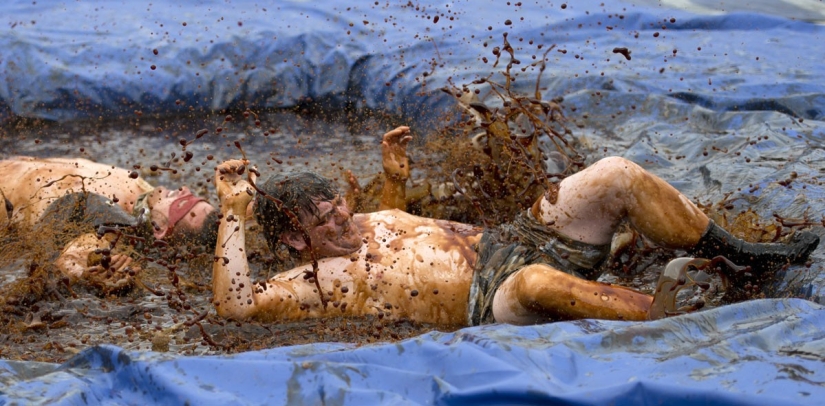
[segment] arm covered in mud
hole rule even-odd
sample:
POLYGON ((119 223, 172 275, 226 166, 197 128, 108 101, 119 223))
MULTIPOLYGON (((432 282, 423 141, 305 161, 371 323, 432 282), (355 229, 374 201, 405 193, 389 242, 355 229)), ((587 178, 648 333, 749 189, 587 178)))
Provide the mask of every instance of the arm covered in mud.
POLYGON ((410 167, 406 149, 409 142, 412 139, 409 127, 404 126, 400 126, 384 135, 382 142, 382 163, 385 174, 385 179, 379 210, 395 209, 406 210, 406 182, 410 176, 410 167))
POLYGON ((122 254, 109 255, 111 248, 111 240, 105 236, 101 238, 92 233, 87 233, 71 241, 64 249, 54 263, 60 272, 75 281, 81 280, 106 292, 117 290, 131 286, 134 281, 131 275, 136 271, 130 267, 132 260, 128 255, 122 254))
MULTIPOLYGON (((256 193, 251 184, 244 178, 248 161, 230 160, 220 164, 216 169, 215 182, 220 202, 221 218, 218 231, 213 268, 213 302, 219 316, 236 320, 255 318, 270 320, 295 320, 307 315, 305 309, 320 309, 320 301, 317 294, 308 294, 307 289, 311 289, 311 285, 303 278, 296 278, 303 273, 299 270, 294 270, 283 273, 264 283, 253 284, 245 248, 245 214, 256 193)), ((253 182, 255 175, 250 175, 253 182)))

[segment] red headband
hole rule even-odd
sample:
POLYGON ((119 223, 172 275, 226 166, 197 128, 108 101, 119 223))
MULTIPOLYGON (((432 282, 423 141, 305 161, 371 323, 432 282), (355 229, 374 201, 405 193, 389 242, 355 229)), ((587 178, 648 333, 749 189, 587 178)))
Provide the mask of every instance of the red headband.
POLYGON ((196 204, 206 200, 194 195, 188 194, 173 201, 169 208, 168 227, 170 233, 172 229, 196 204))

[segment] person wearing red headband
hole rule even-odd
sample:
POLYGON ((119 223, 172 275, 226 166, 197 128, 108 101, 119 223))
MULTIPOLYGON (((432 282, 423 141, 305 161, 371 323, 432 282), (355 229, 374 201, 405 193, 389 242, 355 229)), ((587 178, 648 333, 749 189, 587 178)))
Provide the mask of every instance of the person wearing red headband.
POLYGON ((48 158, 15 157, 0 161, 0 195, 4 204, 0 214, 0 228, 21 228, 36 235, 69 236, 59 245, 64 247, 61 255, 53 262, 61 272, 73 279, 92 279, 98 286, 123 287, 131 284, 128 269, 132 261, 127 255, 115 254, 102 263, 90 260, 90 252, 108 249, 113 237, 103 231, 119 227, 131 227, 136 232, 155 239, 176 242, 192 242, 206 246, 213 246, 216 236, 217 211, 204 199, 194 195, 185 187, 174 189, 154 187, 129 170, 78 158, 48 158))

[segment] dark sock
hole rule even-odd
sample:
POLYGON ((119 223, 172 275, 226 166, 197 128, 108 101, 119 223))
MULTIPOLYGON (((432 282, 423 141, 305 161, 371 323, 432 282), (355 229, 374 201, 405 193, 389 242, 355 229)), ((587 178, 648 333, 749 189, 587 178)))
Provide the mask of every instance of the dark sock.
POLYGON ((787 243, 752 243, 739 239, 711 221, 697 244, 690 251, 691 255, 710 259, 716 256, 723 256, 739 266, 751 266, 752 274, 759 279, 764 276, 772 275, 774 271, 789 263, 799 263, 804 262, 818 245, 820 239, 816 234, 809 232, 796 232, 787 243))

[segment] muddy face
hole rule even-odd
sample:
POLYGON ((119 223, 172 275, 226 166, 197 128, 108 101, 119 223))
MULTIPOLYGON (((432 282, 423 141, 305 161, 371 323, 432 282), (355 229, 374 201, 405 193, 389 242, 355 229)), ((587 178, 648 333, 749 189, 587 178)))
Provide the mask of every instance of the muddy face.
POLYGON ((184 186, 177 189, 168 189, 164 187, 159 187, 152 191, 147 202, 152 212, 152 218, 155 228, 155 238, 160 239, 188 231, 193 232, 202 228, 206 216, 215 209, 206 201, 199 201, 180 217, 178 221, 174 221, 176 217, 173 213, 194 197, 189 188, 184 186))
POLYGON ((311 245, 317 257, 332 257, 346 255, 356 251, 362 246, 362 238, 361 233, 353 221, 353 215, 348 208, 346 200, 340 196, 330 201, 316 201, 318 212, 317 216, 302 212, 301 219, 311 240, 311 245))

